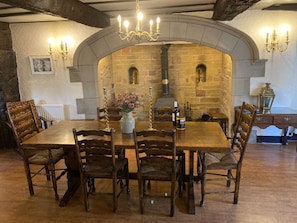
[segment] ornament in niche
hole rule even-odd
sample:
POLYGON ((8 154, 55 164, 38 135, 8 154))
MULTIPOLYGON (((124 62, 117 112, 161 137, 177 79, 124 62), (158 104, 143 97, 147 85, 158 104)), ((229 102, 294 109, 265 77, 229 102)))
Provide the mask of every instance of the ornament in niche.
POLYGON ((196 69, 197 79, 197 83, 202 82, 206 82, 206 65, 202 64, 198 64, 200 65, 197 65, 196 69))
POLYGON ((138 69, 135 67, 130 67, 128 73, 129 71, 129 84, 138 84, 138 69))

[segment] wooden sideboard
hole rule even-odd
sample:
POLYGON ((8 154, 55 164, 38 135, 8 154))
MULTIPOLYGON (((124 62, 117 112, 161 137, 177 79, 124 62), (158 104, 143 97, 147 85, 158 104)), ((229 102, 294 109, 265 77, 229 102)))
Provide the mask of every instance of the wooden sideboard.
MULTIPOLYGON (((257 113, 255 118, 254 125, 258 127, 263 129, 268 127, 272 125, 276 126, 276 127, 284 130, 281 139, 282 144, 286 144, 288 139, 287 135, 288 127, 290 126, 294 126, 292 127, 297 128, 297 110, 285 107, 272 107, 271 112, 261 113, 257 113)), ((235 119, 237 115, 239 107, 235 107, 235 119)))

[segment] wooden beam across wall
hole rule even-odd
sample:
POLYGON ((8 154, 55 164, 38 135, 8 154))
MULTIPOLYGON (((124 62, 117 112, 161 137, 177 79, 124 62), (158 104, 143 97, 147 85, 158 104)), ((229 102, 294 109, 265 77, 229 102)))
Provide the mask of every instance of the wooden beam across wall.
POLYGON ((238 15, 246 10, 253 5, 259 1, 260 0, 217 0, 214 7, 214 11, 212 19, 216 20, 225 21, 229 21, 236 17, 238 15))
POLYGON ((41 13, 47 14, 53 16, 57 16, 71 20, 83 24, 93 27, 104 28, 110 25, 110 18, 103 12, 99 11, 92 7, 77 0, 25 0, 27 1, 21 0, 1 0, 2 3, 5 3, 15 7, 21 8, 32 11, 32 12, 41 13))

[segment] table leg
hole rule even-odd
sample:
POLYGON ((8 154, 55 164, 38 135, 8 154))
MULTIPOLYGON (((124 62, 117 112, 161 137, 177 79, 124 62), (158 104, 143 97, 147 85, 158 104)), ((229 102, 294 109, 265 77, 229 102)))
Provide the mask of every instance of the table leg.
POLYGON ((74 150, 74 148, 66 148, 68 147, 64 148, 65 158, 65 163, 67 167, 68 172, 67 173, 67 185, 68 187, 62 198, 59 203, 59 206, 62 207, 66 206, 68 202, 73 196, 80 185, 80 177, 78 164, 74 150))
POLYGON ((195 204, 194 189, 193 185, 194 181, 194 151, 190 151, 189 154, 189 174, 188 191, 188 210, 189 214, 195 214, 195 204))

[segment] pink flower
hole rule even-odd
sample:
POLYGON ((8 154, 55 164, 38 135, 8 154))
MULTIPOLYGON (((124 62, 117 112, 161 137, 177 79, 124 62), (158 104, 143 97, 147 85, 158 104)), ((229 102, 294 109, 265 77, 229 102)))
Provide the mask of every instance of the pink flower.
POLYGON ((138 96, 133 92, 131 93, 127 93, 119 94, 116 103, 121 109, 123 113, 127 113, 132 111, 136 108, 140 106, 139 96, 138 96))

